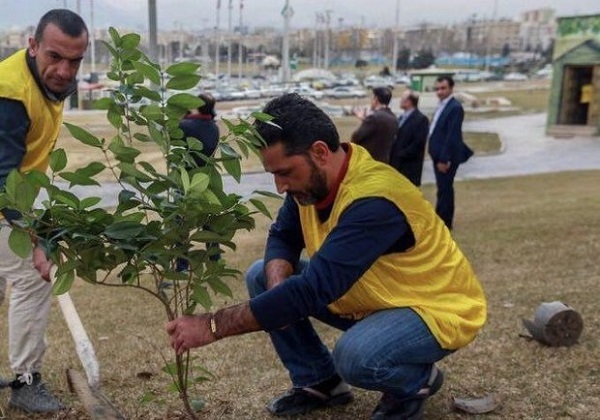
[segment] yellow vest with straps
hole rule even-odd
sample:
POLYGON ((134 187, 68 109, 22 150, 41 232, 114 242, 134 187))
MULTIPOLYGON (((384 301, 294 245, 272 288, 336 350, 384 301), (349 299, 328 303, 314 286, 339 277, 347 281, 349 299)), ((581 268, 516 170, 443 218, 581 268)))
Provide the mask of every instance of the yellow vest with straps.
POLYGON ((391 201, 403 212, 415 236, 415 244, 410 250, 380 256, 347 293, 328 306, 333 313, 359 319, 375 311, 391 308, 410 307, 419 314, 444 349, 457 349, 471 342, 486 321, 486 301, 482 288, 469 263, 452 238, 449 231, 435 213, 429 202, 424 199, 420 191, 391 167, 373 160, 364 148, 351 144, 351 154, 347 172, 340 186, 328 219, 321 224, 315 206, 299 206, 302 229, 308 255, 313 256, 324 242, 327 236, 337 224, 345 209, 357 200, 370 197, 380 197, 391 201))
POLYGON ((30 121, 30 126, 25 139, 26 152, 19 168, 20 172, 27 172, 35 169, 45 173, 48 166, 49 155, 53 149, 59 134, 62 122, 63 102, 53 101, 47 98, 40 89, 29 69, 25 58, 26 50, 21 50, 0 62, 0 97, 21 102, 24 106, 30 121))

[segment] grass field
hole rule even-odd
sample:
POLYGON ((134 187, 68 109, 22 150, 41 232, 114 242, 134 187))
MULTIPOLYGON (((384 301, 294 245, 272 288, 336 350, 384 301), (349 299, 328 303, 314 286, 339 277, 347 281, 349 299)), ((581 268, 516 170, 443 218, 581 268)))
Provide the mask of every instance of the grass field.
MULTIPOLYGON (((471 261, 483 284, 489 303, 489 320, 479 337, 468 347, 447 358, 440 364, 448 376, 444 388, 428 403, 427 414, 430 419, 463 419, 467 416, 450 411, 450 397, 479 397, 493 393, 501 403, 495 412, 475 419, 589 419, 600 418, 600 371, 598 363, 600 338, 596 291, 599 278, 597 260, 600 249, 600 197, 597 193, 598 171, 589 171, 463 182, 457 183, 457 208, 455 238, 471 261), (585 328, 579 344, 570 348, 549 348, 519 337, 524 331, 520 318, 531 318, 540 302, 560 300, 571 305, 583 315, 585 328)), ((159 352, 169 355, 167 339, 163 330, 164 316, 157 304, 138 292, 77 283, 72 290, 73 298, 96 349, 103 377, 102 390, 131 419, 178 419, 179 405, 177 397, 166 392, 167 376, 161 372, 162 361, 159 352)), ((194 393, 207 401, 201 417, 207 419, 268 419, 264 406, 272 397, 288 388, 287 375, 281 367, 264 332, 224 340, 194 352, 198 362, 206 366, 217 377, 194 393)), ((87 419, 80 404, 67 390, 64 369, 70 367, 80 369, 73 344, 56 304, 52 312, 44 374, 50 385, 71 408, 61 415, 35 417, 42 419, 87 419)), ((237 236, 239 252, 226 256, 231 263, 243 270, 251 261, 261 257, 269 220, 260 217, 256 231, 237 236)), ((356 403, 343 408, 327 410, 303 418, 309 419, 363 419, 368 417, 378 397, 376 393, 356 390, 356 403)), ((6 321, 0 323, 2 373, 6 375, 6 321)), ((220 305, 237 302, 247 297, 241 280, 230 282, 236 295, 232 301, 221 301, 220 305)), ((330 346, 340 333, 320 324, 318 329, 330 346)), ((7 390, 2 398, 6 418, 23 419, 32 418, 6 409, 7 390)), ((432 200, 434 187, 424 186, 424 195, 432 200)))

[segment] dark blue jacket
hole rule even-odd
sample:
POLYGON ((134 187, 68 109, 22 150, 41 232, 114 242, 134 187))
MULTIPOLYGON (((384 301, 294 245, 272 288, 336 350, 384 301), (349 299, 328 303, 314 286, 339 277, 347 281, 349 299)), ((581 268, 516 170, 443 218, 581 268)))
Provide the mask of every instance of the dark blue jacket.
POLYGON ((451 98, 440 115, 434 129, 429 138, 429 143, 428 152, 434 162, 440 162, 445 163, 450 162, 458 164, 466 162, 474 152, 463 142, 462 129, 462 125, 464 117, 464 111, 462 106, 456 98, 451 98))

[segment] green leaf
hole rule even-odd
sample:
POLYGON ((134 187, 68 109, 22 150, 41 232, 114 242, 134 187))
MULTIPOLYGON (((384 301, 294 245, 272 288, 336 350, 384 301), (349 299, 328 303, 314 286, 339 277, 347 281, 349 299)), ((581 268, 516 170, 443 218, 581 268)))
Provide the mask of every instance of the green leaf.
POLYGON ((52 288, 52 293, 55 295, 60 295, 65 293, 69 291, 73 284, 75 279, 75 270, 71 269, 60 274, 57 274, 57 278, 52 288))
POLYGON ((264 122, 267 122, 272 120, 274 118, 270 115, 262 112, 254 112, 250 115, 257 120, 264 122))
POLYGON ((122 125, 123 121, 123 116, 122 112, 123 112, 121 107, 115 104, 112 104, 109 108, 107 114, 107 119, 112 126, 118 129, 120 129, 122 125))
POLYGON ((8 241, 9 246, 12 251, 18 256, 24 259, 30 256, 32 251, 33 246, 30 234, 26 231, 18 228, 13 228, 10 233, 8 241))
POLYGON ((87 197, 81 200, 79 208, 82 210, 92 207, 101 202, 101 197, 87 197))
POLYGON ((102 148, 102 141, 84 129, 75 125, 66 122, 62 123, 65 125, 73 137, 85 144, 93 147, 102 148))
POLYGON ((64 190, 59 190, 52 193, 51 198, 52 199, 69 207, 73 209, 78 209, 80 206, 80 200, 74 194, 64 190))
POLYGON ((35 170, 29 171, 25 176, 30 183, 37 188, 46 187, 50 186, 50 181, 48 177, 45 173, 35 170))
POLYGON ((105 228, 104 233, 107 237, 118 240, 133 238, 138 235, 144 230, 144 226, 139 223, 134 222, 130 221, 125 221, 121 222, 117 222, 110 225, 105 228))
POLYGON ((277 199, 281 200, 284 198, 280 195, 269 191, 263 190, 254 190, 253 193, 258 194, 263 196, 277 199))
POLYGON ((184 169, 183 168, 180 172, 181 180, 183 189, 185 194, 189 191, 190 185, 190 181, 189 176, 186 170, 184 169))
POLYGON ((194 73, 200 66, 200 65, 196 63, 186 62, 182 62, 171 65, 164 71, 168 74, 172 76, 185 75, 189 75, 194 73))
POLYGON ((136 90, 136 94, 157 102, 161 101, 162 99, 159 93, 144 86, 139 86, 136 90))
POLYGON ((154 104, 149 104, 151 105, 144 106, 140 111, 140 112, 143 116, 149 120, 154 121, 159 121, 163 119, 163 114, 162 110, 159 106, 154 104))
POLYGON ((50 155, 49 165, 53 172, 57 172, 61 171, 66 167, 67 163, 67 157, 64 149, 60 148, 54 150, 50 155))
POLYGON ((268 209, 263 202, 257 199, 252 198, 248 201, 252 204, 263 214, 270 219, 272 219, 272 217, 268 209))
POLYGON ((111 38, 113 44, 117 47, 121 47, 121 38, 117 30, 113 27, 109 27, 109 34, 111 38))
POLYGON ((117 166, 121 169, 122 175, 131 176, 139 182, 150 182, 154 180, 149 176, 137 169, 132 163, 122 162, 117 166))
POLYGON ((100 184, 96 181, 90 177, 81 173, 73 172, 62 172, 58 175, 62 178, 70 182, 69 188, 70 188, 76 185, 85 186, 99 186, 100 184))
POLYGON ((207 282, 211 287, 215 293, 225 295, 229 297, 233 297, 233 295, 231 289, 217 276, 212 276, 207 279, 207 282))
POLYGON ((201 192, 205 191, 209 184, 210 180, 209 176, 205 173, 199 172, 193 175, 190 185, 190 190, 197 192, 201 192))
POLYGON ((141 38, 139 34, 131 33, 127 34, 126 34, 121 38, 122 42, 121 46, 125 49, 136 49, 139 45, 141 38))
POLYGON ((209 293, 206 287, 202 285, 196 285, 191 296, 193 301, 203 306, 206 310, 210 310, 212 305, 212 301, 209 293))
POLYGON ((237 158, 230 158, 228 159, 223 159, 222 163, 227 172, 239 183, 241 179, 241 164, 239 159, 237 158))
POLYGON ((140 72, 155 85, 161 85, 161 78, 160 73, 154 66, 141 62, 135 62, 133 64, 136 69, 140 72))
POLYGON ((167 103, 169 105, 176 106, 187 110, 194 109, 199 107, 204 103, 201 99, 195 96, 191 95, 187 93, 177 93, 168 98, 167 103))
POLYGON ((191 74, 185 74, 187 75, 174 76, 167 82, 165 87, 168 89, 177 90, 186 90, 194 88, 198 83, 200 79, 200 76, 191 74))
POLYGON ((16 195, 16 202, 18 209, 27 210, 32 208, 36 198, 38 192, 36 188, 30 184, 26 182, 21 182, 18 188, 18 192, 16 195))
POLYGON ((114 103, 113 99, 112 99, 108 97, 104 97, 99 99, 94 102, 93 108, 99 110, 108 110, 110 106, 110 105, 114 103))

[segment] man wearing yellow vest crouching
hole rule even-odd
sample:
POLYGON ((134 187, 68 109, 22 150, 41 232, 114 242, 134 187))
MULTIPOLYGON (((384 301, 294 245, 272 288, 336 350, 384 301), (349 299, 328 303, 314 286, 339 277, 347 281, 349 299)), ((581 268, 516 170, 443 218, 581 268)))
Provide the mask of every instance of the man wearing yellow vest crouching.
MULTIPOLYGON (((62 123, 63 102, 76 88, 76 75, 88 44, 88 31, 81 17, 69 10, 55 9, 46 13, 41 19, 27 49, 20 51, 0 62, 0 188, 4 188, 8 174, 14 169, 24 172, 35 170, 45 172, 48 166, 49 156, 57 139, 62 123)), ((0 303, 4 298, 7 282, 11 284, 11 293, 9 305, 9 356, 11 367, 17 377, 11 382, 2 381, 4 385, 10 385, 12 392, 9 405, 30 412, 51 412, 60 410, 65 407, 49 392, 41 381, 41 365, 45 347, 45 336, 50 309, 51 286, 49 282, 49 264, 43 251, 36 246, 32 257, 25 259, 18 258, 9 248, 10 225, 20 215, 3 208, 0 220, 0 303)))
POLYGON ((178 318, 166 325, 173 347, 180 352, 210 343, 224 337, 259 330, 267 331, 280 358, 290 375, 292 388, 266 406, 272 414, 283 416, 303 414, 318 408, 352 402, 350 386, 382 392, 382 397, 371 419, 419 419, 423 417, 425 400, 441 388, 444 376, 434 363, 473 340, 486 320, 486 303, 484 293, 469 263, 454 241, 448 229, 416 187, 389 166, 373 160, 363 147, 347 143, 341 144, 334 123, 315 105, 293 93, 271 100, 263 111, 274 118, 269 123, 259 122, 254 124, 266 143, 261 152, 265 169, 274 175, 276 187, 286 198, 269 233, 264 260, 252 264, 246 277, 251 300, 208 314, 178 318), (331 352, 323 345, 308 317, 312 317, 345 331, 331 352), (303 248, 307 251, 310 261, 299 260, 303 248))

